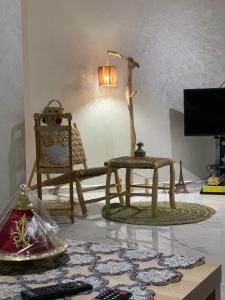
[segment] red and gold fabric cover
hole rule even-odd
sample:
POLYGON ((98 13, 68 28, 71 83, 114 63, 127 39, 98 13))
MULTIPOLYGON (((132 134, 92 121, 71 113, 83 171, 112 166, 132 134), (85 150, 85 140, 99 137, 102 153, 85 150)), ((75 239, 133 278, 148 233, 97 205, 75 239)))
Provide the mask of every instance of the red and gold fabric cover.
POLYGON ((17 253, 21 255, 30 255, 48 251, 54 248, 47 233, 41 225, 39 219, 35 217, 35 213, 33 209, 32 205, 28 197, 27 197, 25 189, 22 187, 18 197, 15 202, 13 207, 10 209, 0 227, 0 252, 4 252, 17 253))

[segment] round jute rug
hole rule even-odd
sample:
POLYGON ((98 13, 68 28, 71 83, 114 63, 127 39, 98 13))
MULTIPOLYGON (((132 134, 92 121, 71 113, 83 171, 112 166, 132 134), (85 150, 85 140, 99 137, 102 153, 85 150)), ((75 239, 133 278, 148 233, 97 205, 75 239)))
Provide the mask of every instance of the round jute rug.
POLYGON ((135 202, 130 205, 132 206, 128 208, 120 204, 116 203, 111 204, 111 211, 109 216, 106 215, 105 210, 105 206, 103 207, 102 212, 103 217, 109 220, 124 223, 140 225, 161 226, 171 225, 186 224, 200 222, 206 220, 215 214, 215 210, 207 206, 195 203, 180 202, 176 202, 176 209, 171 209, 168 201, 159 201, 158 204, 158 215, 156 219, 152 218, 151 206, 149 202, 135 202))

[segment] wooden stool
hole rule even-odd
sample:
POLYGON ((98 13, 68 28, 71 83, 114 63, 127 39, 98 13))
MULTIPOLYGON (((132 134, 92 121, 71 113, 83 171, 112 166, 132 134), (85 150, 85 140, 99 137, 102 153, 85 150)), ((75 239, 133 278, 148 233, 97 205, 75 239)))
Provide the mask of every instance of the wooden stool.
POLYGON ((164 188, 169 190, 169 195, 170 205, 172 209, 176 208, 174 193, 175 187, 175 172, 174 165, 175 161, 169 158, 151 157, 147 156, 143 158, 139 158, 128 156, 124 156, 126 157, 121 157, 112 159, 104 163, 108 168, 106 183, 106 213, 110 215, 110 199, 117 194, 113 193, 110 193, 110 189, 111 175, 113 169, 126 168, 126 190, 119 194, 117 193, 118 196, 125 195, 126 199, 126 206, 129 207, 130 205, 130 197, 135 196, 152 196, 152 217, 155 218, 157 217, 157 212, 158 184, 158 169, 165 166, 170 166, 170 184, 169 188, 164 188), (136 184, 131 184, 131 169, 153 169, 152 193, 134 193, 130 191, 132 187, 145 188, 151 186, 140 185, 136 184))

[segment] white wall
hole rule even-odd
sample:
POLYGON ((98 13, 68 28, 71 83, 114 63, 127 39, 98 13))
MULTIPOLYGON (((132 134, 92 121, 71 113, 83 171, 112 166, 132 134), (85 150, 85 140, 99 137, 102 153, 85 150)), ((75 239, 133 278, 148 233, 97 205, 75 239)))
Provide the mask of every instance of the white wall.
MULTIPOLYGON (((125 55, 134 57, 140 64, 141 68, 134 70, 134 87, 138 92, 135 98, 135 120, 138 140, 143 141, 148 154, 175 158, 183 161, 185 180, 207 176, 206 165, 214 160, 211 138, 205 137, 183 137, 183 88, 217 87, 225 78, 225 4, 224 0, 169 0, 116 0, 112 1, 98 0, 24 0, 26 31, 24 37, 25 44, 26 100, 27 157, 29 174, 35 155, 32 113, 40 111, 52 97, 62 99, 65 109, 73 113, 73 119, 79 124, 87 151, 89 166, 100 165, 106 160, 115 156, 128 154, 129 148, 128 123, 128 114, 124 99, 124 89, 125 63, 112 56, 110 62, 117 65, 121 74, 119 87, 111 88, 99 88, 97 82, 97 67, 105 62, 106 49, 116 50, 125 55)), ((162 180, 168 180, 164 169, 161 175, 162 180)))
POLYGON ((8 201, 9 203, 9 198, 15 191, 19 183, 25 182, 25 136, 24 115, 23 92, 22 54, 21 14, 21 4, 20 0, 15 0, 11 1, 7 0, 0 0, 0 86, 0 212, 8 201))

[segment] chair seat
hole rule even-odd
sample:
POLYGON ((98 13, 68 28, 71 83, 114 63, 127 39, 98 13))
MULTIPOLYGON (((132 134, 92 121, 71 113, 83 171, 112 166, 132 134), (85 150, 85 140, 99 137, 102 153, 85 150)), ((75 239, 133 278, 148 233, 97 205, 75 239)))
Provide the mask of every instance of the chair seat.
MULTIPOLYGON (((97 167, 93 168, 81 169, 73 171, 73 176, 72 174, 73 180, 74 180, 79 177, 79 180, 82 180, 102 175, 107 174, 107 167, 97 167)), ((61 184, 65 184, 69 182, 70 182, 70 173, 66 173, 66 174, 61 175, 47 180, 43 182, 43 186, 48 186, 61 184)))
POLYGON ((163 167, 169 165, 173 164, 175 162, 174 160, 170 158, 152 157, 147 156, 142 158, 139 158, 131 156, 123 156, 125 157, 120 157, 112 159, 106 162, 105 163, 106 166, 118 168, 124 168, 143 169, 154 169, 163 167))
POLYGON ((103 167, 105 166, 101 167, 89 168, 85 169, 75 170, 73 173, 74 176, 85 177, 95 176, 107 174, 107 167, 103 167))

